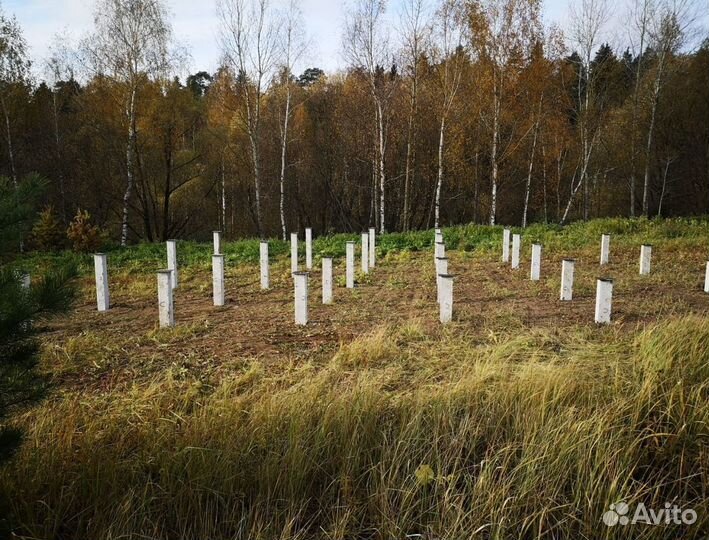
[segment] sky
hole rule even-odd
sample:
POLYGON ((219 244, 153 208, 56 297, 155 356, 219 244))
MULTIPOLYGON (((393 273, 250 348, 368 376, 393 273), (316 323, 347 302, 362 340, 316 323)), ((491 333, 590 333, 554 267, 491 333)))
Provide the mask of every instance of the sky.
MULTIPOLYGON (((34 62, 36 74, 41 77, 42 60, 47 56, 49 46, 58 32, 77 40, 92 28, 93 0, 0 0, 6 15, 14 14, 22 27, 34 62)), ((213 72, 217 67, 220 55, 218 40, 218 23, 215 0, 164 0, 171 12, 174 32, 178 41, 190 51, 189 72, 204 71, 213 72)), ((345 65, 341 53, 341 29, 347 4, 345 0, 301 0, 301 8, 306 26, 306 32, 311 44, 307 54, 295 70, 300 71, 306 67, 317 66, 330 73, 345 65)), ((544 0, 544 18, 547 23, 555 22, 563 26, 568 19, 569 0, 544 0)), ((390 0, 388 10, 390 19, 395 20, 404 0, 390 0)), ((275 4, 285 5, 286 0, 274 0, 275 4)))

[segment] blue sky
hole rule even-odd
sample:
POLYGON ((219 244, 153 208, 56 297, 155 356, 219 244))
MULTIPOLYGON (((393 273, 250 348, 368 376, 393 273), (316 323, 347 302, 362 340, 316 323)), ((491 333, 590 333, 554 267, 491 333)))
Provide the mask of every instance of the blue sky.
MULTIPOLYGON (((34 61, 38 66, 47 53, 48 46, 57 32, 66 32, 75 39, 87 32, 92 26, 93 0, 0 0, 4 13, 16 15, 24 31, 34 61)), ((215 0, 165 0, 173 15, 172 22, 176 37, 188 48, 192 56, 188 71, 206 70, 211 71, 216 68, 219 57, 217 38, 218 29, 215 4, 215 0)), ((321 67, 327 71, 332 71, 342 66, 340 32, 346 5, 346 1, 328 0, 301 0, 301 9, 304 15, 307 33, 313 45, 302 62, 303 67, 311 65, 321 67)), ((569 0, 545 0, 545 21, 563 24, 567 19, 569 8, 569 0)), ((400 10, 401 0, 390 0, 389 17, 395 19, 400 10)), ((274 4, 285 4, 285 0, 274 0, 274 4)))

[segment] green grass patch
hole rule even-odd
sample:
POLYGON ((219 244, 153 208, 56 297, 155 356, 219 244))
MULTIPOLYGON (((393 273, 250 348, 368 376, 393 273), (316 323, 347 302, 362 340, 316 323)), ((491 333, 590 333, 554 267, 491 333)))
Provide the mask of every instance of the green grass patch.
MULTIPOLYGON (((552 224, 534 224, 525 229, 512 227, 512 232, 523 234, 525 246, 538 241, 548 248, 571 250, 598 245, 602 233, 612 233, 612 245, 638 245, 642 243, 666 243, 676 249, 699 248, 709 250, 709 218, 643 219, 606 218, 583 222, 576 222, 564 227, 552 224)), ((154 272, 166 266, 165 246, 161 243, 142 243, 124 248, 114 246, 107 250, 111 268, 130 273, 154 272)), ((447 249, 469 252, 496 252, 501 250, 502 226, 490 226, 470 224, 443 228, 443 234, 447 249)), ((384 258, 388 255, 431 250, 435 239, 433 230, 402 233, 389 233, 377 236, 377 255, 384 258)), ((90 255, 62 252, 58 253, 30 253, 16 262, 14 266, 30 270, 45 267, 51 263, 72 261, 85 273, 93 272, 93 261, 90 255)), ((346 241, 360 242, 360 234, 335 234, 315 238, 313 242, 313 255, 316 265, 322 257, 344 258, 346 241)), ((255 264, 259 261, 259 239, 246 239, 231 242, 223 241, 222 246, 228 265, 255 264)), ((189 241, 179 241, 178 260, 181 267, 209 268, 211 263, 212 244, 189 241)), ((290 256, 290 243, 279 240, 269 239, 269 254, 272 259, 290 256)), ((299 254, 304 257, 305 246, 302 237, 299 243, 299 254)))

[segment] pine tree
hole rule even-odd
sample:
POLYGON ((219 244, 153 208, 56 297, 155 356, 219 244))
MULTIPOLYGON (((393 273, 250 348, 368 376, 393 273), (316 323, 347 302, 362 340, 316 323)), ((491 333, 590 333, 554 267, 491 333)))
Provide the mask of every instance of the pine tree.
POLYGON ((16 189, 8 178, 0 178, 0 292, 0 462, 6 459, 21 441, 21 432, 5 423, 11 413, 41 398, 47 383, 37 372, 39 344, 36 338, 41 330, 38 324, 53 315, 66 311, 71 305, 75 292, 72 281, 76 273, 74 266, 65 265, 46 271, 43 275, 33 277, 31 285, 25 284, 15 262, 20 239, 30 228, 36 200, 44 185, 43 181, 35 176, 18 183, 16 189))

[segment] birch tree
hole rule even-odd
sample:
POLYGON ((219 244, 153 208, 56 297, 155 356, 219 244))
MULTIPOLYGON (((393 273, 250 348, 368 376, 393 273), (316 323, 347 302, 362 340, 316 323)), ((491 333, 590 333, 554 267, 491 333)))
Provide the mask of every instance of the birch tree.
POLYGON ((411 222, 411 198, 412 184, 416 176, 416 149, 418 105, 419 101, 420 73, 419 67, 422 57, 429 50, 432 27, 427 0, 407 0, 402 11, 400 33, 403 45, 401 57, 407 78, 408 102, 408 111, 405 168, 403 211, 402 220, 402 229, 408 232, 411 222))
POLYGON ((543 205, 545 223, 548 217, 547 199, 546 154, 544 132, 552 131, 557 135, 565 120, 564 113, 566 103, 564 91, 559 88, 555 75, 555 67, 559 62, 565 49, 561 33, 556 27, 552 27, 537 37, 525 75, 521 82, 527 97, 525 107, 529 113, 529 120, 532 139, 528 162, 522 219, 522 227, 527 227, 532 189, 534 165, 541 146, 543 205))
POLYGON ((641 78, 645 49, 647 41, 647 33, 650 14, 654 7, 654 0, 634 0, 631 16, 633 23, 630 27, 638 33, 636 37, 631 36, 631 42, 636 50, 636 63, 634 73, 634 85, 631 124, 630 188, 630 216, 634 218, 636 207, 636 191, 637 157, 638 151, 637 146, 639 115, 639 103, 641 78))
POLYGON ((250 149, 255 202, 255 216, 258 235, 262 237, 264 233, 261 206, 262 197, 261 186, 262 182, 261 141, 262 108, 265 90, 268 83, 275 75, 278 66, 279 36, 280 24, 269 0, 218 0, 217 9, 220 22, 221 46, 226 59, 237 76, 237 84, 242 96, 243 107, 237 116, 248 137, 250 149))
POLYGON ((440 91, 440 107, 437 176, 435 195, 435 228, 440 227, 440 212, 441 192, 444 179, 444 160, 446 125, 461 83, 464 67, 467 60, 466 53, 463 45, 464 31, 464 18, 455 0, 443 0, 436 15, 436 23, 434 27, 435 44, 432 49, 434 66, 440 91))
MULTIPOLYGON (((577 177, 573 179, 569 197, 561 220, 562 224, 566 222, 576 196, 582 185, 586 191, 588 185, 589 169, 592 156, 600 135, 601 123, 597 117, 593 118, 593 106, 596 99, 594 79, 596 71, 592 65, 592 56, 600 42, 601 34, 609 16, 609 10, 607 0, 580 0, 579 5, 573 9, 573 16, 571 28, 571 38, 579 53, 577 91, 577 122, 579 127, 580 143, 580 164, 577 177)), ((587 218, 586 197, 584 203, 584 218, 587 218)))
POLYGON ((2 111, 4 123, 8 157, 11 177, 16 190, 18 186, 18 178, 13 141, 12 125, 10 115, 8 99, 14 86, 25 83, 28 79, 31 64, 27 56, 27 45, 20 26, 14 17, 8 18, 0 9, 0 107, 2 111))
POLYGON ((138 136, 138 109, 139 90, 145 79, 158 79, 169 71, 171 62, 169 51, 172 33, 166 8, 162 0, 97 0, 94 11, 94 32, 83 41, 82 48, 86 58, 85 65, 96 74, 108 77, 117 82, 119 87, 118 104, 124 112, 127 125, 127 137, 125 145, 126 183, 122 205, 121 232, 121 245, 126 245, 129 232, 129 214, 136 176, 136 160, 138 136))
POLYGON ((523 229, 527 227, 529 205, 532 183, 533 169, 540 127, 544 97, 543 94, 540 95, 536 113, 534 119, 534 124, 532 130, 532 141, 525 188, 522 224, 523 229))
POLYGON ((491 171, 490 175, 491 187, 489 221, 490 225, 495 225, 497 216, 500 155, 500 137, 502 106, 511 71, 529 51, 534 42, 533 38, 540 23, 540 0, 471 0, 469 5, 471 40, 473 47, 479 58, 488 68, 491 81, 489 124, 491 133, 490 152, 491 171))
POLYGON ((67 46, 69 39, 67 35, 56 35, 50 48, 49 55, 45 62, 45 76, 52 92, 52 124, 56 156, 56 169, 59 181, 59 188, 62 206, 61 207, 62 218, 65 224, 67 221, 67 202, 62 145, 62 133, 60 128, 59 111, 63 104, 60 100, 61 96, 61 83, 73 80, 75 75, 72 59, 72 53, 67 46))
POLYGON ((234 199, 230 205, 231 211, 229 220, 227 220, 227 184, 227 172, 229 161, 228 157, 234 154, 240 153, 234 146, 234 138, 231 119, 234 111, 238 110, 238 99, 234 91, 236 76, 230 67, 222 66, 215 74, 206 98, 207 121, 210 127, 209 131, 214 140, 210 143, 215 149, 218 162, 217 182, 219 183, 219 210, 218 221, 220 229, 226 233, 230 228, 233 233, 234 221, 234 199))
MULTIPOLYGON (((361 69, 366 73, 371 97, 374 105, 375 118, 374 143, 375 149, 375 174, 379 181, 379 206, 378 219, 380 232, 384 233, 386 229, 386 169, 385 165, 386 143, 386 129, 388 118, 388 102, 393 86, 387 79, 385 68, 391 61, 388 36, 383 18, 386 8, 386 0, 357 0, 347 15, 343 40, 344 53, 349 65, 356 69, 361 69)), ((376 192, 373 197, 376 201, 376 192)))
POLYGON ((287 167, 288 134, 292 112, 293 67, 303 54, 305 46, 305 41, 301 29, 304 25, 302 14, 295 0, 291 0, 286 13, 281 37, 282 45, 280 66, 282 74, 285 96, 283 108, 283 115, 280 125, 281 158, 279 183, 280 193, 279 207, 282 235, 282 239, 286 241, 285 200, 285 182, 287 167))
MULTIPOLYGON (((532 140, 527 170, 522 219, 522 227, 526 229, 528 222, 529 205, 532 189, 532 182, 535 159, 537 152, 538 139, 540 138, 541 125, 543 117, 546 87, 548 83, 547 65, 541 40, 534 48, 529 67, 530 76, 526 84, 529 97, 527 104, 531 109, 531 122, 532 140)), ((544 200, 545 215, 546 217, 546 194, 544 200)), ((546 193, 546 180, 542 186, 546 193)))
POLYGON ((644 155, 645 159, 642 205, 642 214, 649 217, 649 202, 651 157, 656 123, 657 111, 668 68, 673 55, 680 50, 686 32, 694 22, 694 3, 688 0, 666 0, 653 12, 648 29, 649 44, 656 58, 654 74, 649 101, 650 108, 644 155))

